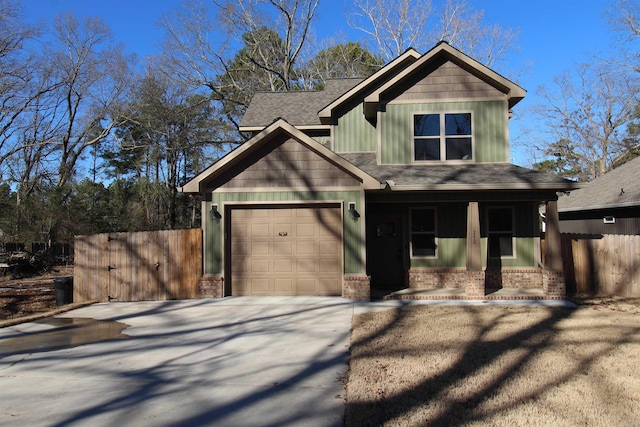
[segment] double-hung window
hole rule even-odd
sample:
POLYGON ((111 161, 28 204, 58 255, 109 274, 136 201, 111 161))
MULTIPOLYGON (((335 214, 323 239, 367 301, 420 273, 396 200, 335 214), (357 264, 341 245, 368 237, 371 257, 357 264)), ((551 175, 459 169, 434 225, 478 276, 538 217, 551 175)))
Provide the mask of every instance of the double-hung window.
POLYGON ((512 208, 504 207, 490 207, 487 212, 488 214, 488 248, 489 258, 515 257, 514 236, 514 214, 512 208))
POLYGON ((411 209, 411 257, 422 257, 435 258, 437 254, 436 225, 436 212, 434 208, 411 209))
POLYGON ((414 161, 473 160, 472 117, 472 113, 432 113, 428 114, 414 114, 414 161))

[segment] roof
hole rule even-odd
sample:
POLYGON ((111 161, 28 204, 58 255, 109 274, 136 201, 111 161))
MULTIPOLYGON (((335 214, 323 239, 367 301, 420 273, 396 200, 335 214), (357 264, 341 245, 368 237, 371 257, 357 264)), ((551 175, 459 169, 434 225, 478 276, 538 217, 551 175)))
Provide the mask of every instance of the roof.
POLYGON ((341 155, 362 170, 393 190, 519 190, 544 190, 565 191, 576 188, 578 183, 556 176, 539 172, 507 163, 476 163, 449 165, 443 164, 421 165, 377 165, 375 153, 346 153, 341 155))
POLYGON ((307 126, 320 127, 321 123, 317 112, 361 82, 362 78, 344 78, 342 79, 330 79, 326 81, 324 90, 318 91, 261 92, 255 94, 241 121, 240 126, 242 131, 255 130, 260 130, 274 122, 277 118, 281 118, 293 125, 300 128, 307 126))
POLYGON ((590 210, 609 208, 636 206, 640 206, 640 157, 632 160, 615 169, 612 170, 588 183, 578 190, 572 191, 570 195, 561 197, 558 201, 558 205, 559 211, 567 211, 590 210))
POLYGON ((378 104, 381 103, 385 93, 391 91, 399 84, 415 75, 439 58, 445 58, 455 63, 462 68, 475 75, 503 93, 507 95, 509 107, 512 107, 525 97, 526 91, 516 84, 477 61, 450 45, 445 41, 441 41, 437 45, 422 56, 387 82, 365 97, 364 102, 364 108, 365 114, 369 119, 373 119, 378 109, 378 104))
POLYGON ((207 189, 206 184, 227 171, 232 170, 240 162, 270 141, 283 134, 293 138, 328 161, 360 180, 366 189, 375 188, 380 188, 380 183, 375 179, 336 153, 316 141, 282 119, 278 119, 256 135, 223 157, 185 184, 179 191, 187 193, 201 193, 207 189))

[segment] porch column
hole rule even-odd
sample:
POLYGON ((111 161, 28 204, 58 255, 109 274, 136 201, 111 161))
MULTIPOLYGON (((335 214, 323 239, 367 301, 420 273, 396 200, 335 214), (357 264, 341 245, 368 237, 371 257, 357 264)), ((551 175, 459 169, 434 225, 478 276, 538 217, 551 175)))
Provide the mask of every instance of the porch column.
POLYGON ((561 244, 561 236, 559 226, 559 218, 556 200, 546 202, 546 221, 545 244, 545 261, 543 275, 543 288, 545 296, 563 298, 566 296, 566 286, 564 278, 563 267, 561 244))
POLYGON ((467 236, 466 240, 467 246, 467 257, 466 261, 467 281, 465 291, 466 296, 470 298, 484 298, 485 292, 485 286, 482 268, 481 245, 480 227, 478 202, 469 202, 467 213, 467 236))

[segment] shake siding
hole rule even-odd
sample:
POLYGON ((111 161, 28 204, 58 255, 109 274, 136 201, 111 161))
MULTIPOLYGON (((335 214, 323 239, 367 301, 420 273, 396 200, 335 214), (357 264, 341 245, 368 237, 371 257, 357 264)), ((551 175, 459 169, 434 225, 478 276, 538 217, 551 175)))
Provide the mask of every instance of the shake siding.
POLYGON ((376 130, 374 126, 365 119, 362 110, 362 104, 358 105, 338 119, 338 125, 334 127, 334 145, 333 150, 338 153, 361 152, 374 152, 377 150, 376 137, 376 130))
POLYGON ((325 201, 330 203, 343 201, 343 235, 344 257, 344 274, 361 274, 364 270, 363 248, 364 240, 362 229, 363 219, 355 222, 351 219, 347 210, 349 202, 356 203, 356 209, 364 218, 364 208, 361 204, 361 193, 357 191, 324 191, 320 192, 304 191, 270 191, 257 193, 243 192, 235 192, 213 193, 211 202, 206 202, 206 212, 210 212, 211 204, 217 204, 224 218, 219 223, 207 216, 203 219, 207 221, 205 239, 207 246, 207 255, 204 261, 204 268, 205 274, 220 274, 223 269, 223 249, 224 241, 222 228, 225 218, 225 206, 242 203, 248 203, 265 204, 272 203, 276 206, 288 202, 307 202, 312 203, 325 201))
POLYGON ((477 163, 490 162, 508 162, 508 150, 507 117, 505 113, 507 108, 506 101, 476 101, 472 102, 458 102, 399 104, 388 104, 385 112, 380 115, 381 139, 381 159, 383 164, 408 164, 412 162, 412 147, 413 139, 412 130, 413 126, 412 122, 414 113, 471 111, 474 118, 473 126, 475 149, 475 158, 477 163))

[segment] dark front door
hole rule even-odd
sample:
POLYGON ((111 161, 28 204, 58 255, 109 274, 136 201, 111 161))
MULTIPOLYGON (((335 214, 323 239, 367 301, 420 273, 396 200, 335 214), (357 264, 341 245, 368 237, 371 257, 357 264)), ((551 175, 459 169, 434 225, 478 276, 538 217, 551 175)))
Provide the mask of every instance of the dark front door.
POLYGON ((403 218, 399 215, 372 216, 368 221, 367 238, 367 267, 368 273, 371 277, 371 287, 378 289, 401 289, 405 287, 405 258, 404 227, 403 218))

